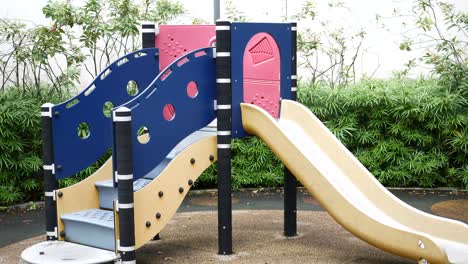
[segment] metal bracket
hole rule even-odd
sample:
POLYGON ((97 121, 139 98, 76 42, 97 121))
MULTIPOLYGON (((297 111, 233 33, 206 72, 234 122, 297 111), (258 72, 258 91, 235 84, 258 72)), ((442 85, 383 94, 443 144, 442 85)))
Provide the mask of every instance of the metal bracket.
POLYGON ((46 170, 51 170, 53 175, 55 175, 55 164, 50 164, 52 165, 43 165, 43 169, 46 170))
POLYGON ((45 192, 45 196, 48 197, 53 197, 53 200, 56 201, 56 190, 54 190, 50 192, 45 192))

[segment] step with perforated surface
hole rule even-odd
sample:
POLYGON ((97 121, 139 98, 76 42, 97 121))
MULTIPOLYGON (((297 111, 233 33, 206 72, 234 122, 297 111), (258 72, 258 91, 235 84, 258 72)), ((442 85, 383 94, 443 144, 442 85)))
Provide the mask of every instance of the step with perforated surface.
MULTIPOLYGON (((179 143, 174 148, 161 163, 146 175, 142 178, 135 181, 134 184, 134 191, 137 191, 142 188, 148 184, 160 174, 167 166, 172 160, 175 157, 187 147, 195 142, 204 138, 212 135, 216 135, 216 127, 207 126, 195 132, 188 136, 179 143)), ((99 192, 100 208, 105 209, 113 209, 113 200, 118 199, 118 193, 116 188, 114 188, 112 180, 108 180, 106 181, 96 182, 96 186, 99 192)))
POLYGON ((112 211, 97 209, 90 209, 86 210, 62 215, 61 218, 63 220, 65 227, 65 240, 71 242, 108 250, 114 250, 114 216, 112 211))
MULTIPOLYGON (((95 182, 95 186, 98 188, 99 194, 100 209, 107 209, 112 210, 113 208, 113 200, 118 199, 118 193, 116 188, 114 188, 112 180, 108 180, 106 181, 95 182)), ((145 186, 151 182, 151 180, 142 178, 137 180, 133 183, 134 187, 134 191, 137 191, 145 186)))

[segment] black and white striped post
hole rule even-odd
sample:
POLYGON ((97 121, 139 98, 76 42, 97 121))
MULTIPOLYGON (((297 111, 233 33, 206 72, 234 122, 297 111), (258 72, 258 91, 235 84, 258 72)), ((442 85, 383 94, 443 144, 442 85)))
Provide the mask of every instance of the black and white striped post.
POLYGON ((150 48, 155 47, 155 39, 158 32, 157 31, 157 25, 153 22, 144 22, 141 24, 142 44, 142 48, 150 48))
POLYGON ((132 263, 136 263, 135 244, 134 208, 133 185, 133 169, 132 146, 131 110, 125 107, 121 107, 113 112, 113 119, 115 131, 116 163, 116 177, 118 184, 118 200, 119 222, 119 232, 120 239, 118 242, 118 250, 121 256, 122 263, 128 264, 132 263))
POLYGON ((232 215, 231 192, 231 141, 232 137, 231 132, 232 128, 231 117, 232 113, 231 106, 232 102, 231 97, 231 22, 218 20, 216 23, 216 72, 217 94, 217 143, 218 165, 218 253, 224 255, 232 254, 232 215))
POLYGON ((42 137, 43 155, 44 188, 45 194, 46 234, 46 239, 50 241, 58 239, 57 220, 57 210, 55 190, 58 190, 58 182, 55 177, 55 169, 53 149, 52 112, 52 108, 54 105, 50 103, 46 103, 41 106, 42 137))
MULTIPOLYGON (((294 176, 285 166, 284 173, 284 235, 288 237, 297 236, 297 182, 294 176)), ((297 62, 296 58, 297 54, 297 23, 291 23, 291 40, 292 44, 291 79, 291 100, 297 100, 297 62)))
POLYGON ((291 89, 292 95, 291 99, 293 100, 297 100, 297 23, 292 21, 291 26, 291 40, 292 44, 291 46, 292 50, 292 54, 291 59, 292 57, 291 66, 291 89))
MULTIPOLYGON (((142 48, 151 48, 155 47, 155 43, 156 37, 158 34, 158 24, 157 26, 154 22, 147 21, 143 22, 142 22, 141 26, 142 42, 142 48)), ((160 240, 160 234, 156 234, 158 235, 154 236, 153 240, 160 240)), ((148 132, 146 131, 145 131, 143 132, 148 132)))

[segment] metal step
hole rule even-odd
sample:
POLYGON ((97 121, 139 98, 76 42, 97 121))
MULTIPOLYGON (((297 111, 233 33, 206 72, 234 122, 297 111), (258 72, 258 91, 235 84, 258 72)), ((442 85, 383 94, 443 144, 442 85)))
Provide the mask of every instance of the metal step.
POLYGON ((187 147, 197 141, 209 136, 216 135, 216 127, 211 127, 207 126, 191 134, 185 138, 175 146, 162 162, 154 169, 142 178, 149 179, 155 179, 167 166, 172 160, 174 158, 187 147))
POLYGON ((65 240, 67 241, 89 246, 113 251, 115 249, 114 240, 114 218, 113 211, 98 209, 90 209, 82 211, 62 215, 61 218, 64 222, 65 228, 65 240))
MULTIPOLYGON (((95 184, 98 189, 101 209, 91 209, 62 215, 61 217, 65 226, 65 240, 71 242, 82 245, 112 251, 115 249, 114 219, 113 208, 113 202, 117 197, 118 193, 116 188, 114 188, 112 180, 97 182, 95 184)), ((174 157, 176 156, 188 146, 195 142, 208 136, 216 134, 216 128, 211 127, 207 127, 193 133, 178 144, 158 166, 143 178, 139 179, 134 182, 134 191, 137 191, 147 185, 163 171, 174 157)))
MULTIPOLYGON (((106 180, 108 181, 104 181, 96 182, 95 185, 98 189, 99 194, 99 198, 100 208, 103 209, 113 210, 113 200, 118 199, 118 193, 116 188, 114 188, 112 180, 106 180)), ((146 179, 142 178, 137 180, 133 183, 134 187, 134 191, 136 191, 142 188, 151 182, 151 179, 146 179)))
POLYGON ((167 158, 171 159, 175 157, 176 156, 187 147, 194 143, 195 142, 209 136, 216 135, 216 128, 207 126, 197 131, 196 131, 185 138, 180 142, 174 148, 167 156, 167 158))
MULTIPOLYGON (((199 140, 212 135, 216 134, 216 127, 205 127, 200 130, 193 133, 180 142, 167 156, 159 165, 146 175, 142 178, 135 181, 134 184, 134 191, 137 191, 142 188, 148 184, 154 179, 164 170, 174 157, 178 155, 184 149, 193 143, 199 140)), ((106 209, 113 210, 113 200, 118 198, 118 193, 116 188, 114 188, 112 180, 108 180, 106 181, 96 182, 96 186, 99 192, 100 206, 101 209, 106 209)))

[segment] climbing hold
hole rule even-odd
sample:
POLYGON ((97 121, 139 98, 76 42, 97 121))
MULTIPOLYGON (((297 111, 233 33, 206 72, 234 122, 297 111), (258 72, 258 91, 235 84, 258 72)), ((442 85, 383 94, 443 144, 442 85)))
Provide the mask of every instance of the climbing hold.
POLYGON ((162 197, 164 195, 163 191, 159 191, 158 194, 159 197, 162 197))
POLYGON ((147 228, 151 226, 151 222, 149 221, 147 221, 145 225, 146 225, 147 228))
POLYGON ((161 218, 161 213, 157 212, 159 213, 156 213, 156 218, 159 219, 161 218))
POLYGON ((60 234, 61 237, 65 237, 66 234, 65 231, 61 231, 60 234))
POLYGON ((209 158, 210 161, 213 161, 214 160, 214 156, 212 155, 210 155, 209 158))
POLYGON ((195 159, 193 158, 191 158, 190 161, 191 164, 194 164, 195 163, 195 159))
POLYGON ((184 188, 183 187, 179 187, 179 191, 178 189, 179 193, 183 193, 184 192, 184 188))
POLYGON ((190 186, 193 185, 193 181, 194 180, 190 179, 189 178, 188 183, 190 186))
POLYGON ((60 199, 63 195, 63 192, 59 191, 58 193, 58 197, 60 197, 60 199))

